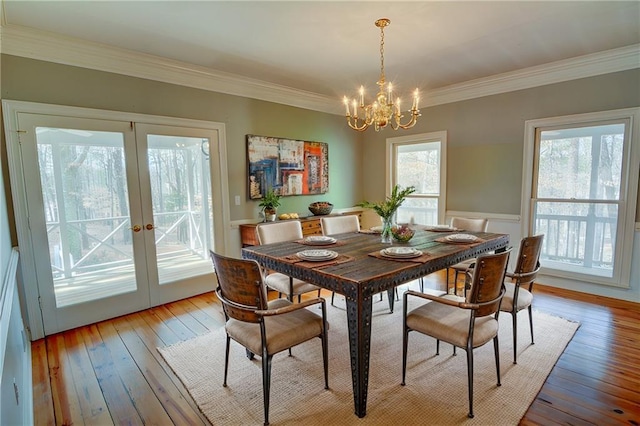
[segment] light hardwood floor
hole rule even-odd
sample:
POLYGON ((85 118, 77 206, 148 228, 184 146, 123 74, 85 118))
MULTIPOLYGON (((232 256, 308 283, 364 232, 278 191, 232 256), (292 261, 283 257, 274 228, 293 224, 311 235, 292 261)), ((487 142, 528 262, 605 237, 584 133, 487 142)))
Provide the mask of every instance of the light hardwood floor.
MULTIPOLYGON (((223 326, 224 319, 220 304, 212 292, 199 296, 50 336, 32 343, 34 409, 35 425, 175 424, 180 425, 209 424, 180 382, 160 356, 156 348, 185 340, 223 326)), ((537 397, 521 421, 522 425, 581 425, 640 424, 640 305, 537 285, 535 289, 534 308, 580 322, 581 326, 554 368, 537 397)), ((428 276, 427 287, 444 289, 444 273, 428 276)))

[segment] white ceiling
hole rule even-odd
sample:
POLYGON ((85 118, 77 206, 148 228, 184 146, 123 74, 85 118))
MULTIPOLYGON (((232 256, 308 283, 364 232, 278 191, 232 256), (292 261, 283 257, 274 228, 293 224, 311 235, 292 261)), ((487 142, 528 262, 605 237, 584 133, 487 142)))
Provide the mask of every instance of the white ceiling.
POLYGON ((3 0, 3 25, 6 29, 26 27, 147 54, 325 96, 339 100, 345 94, 353 96, 362 83, 372 95, 380 72, 379 44, 381 35, 373 23, 377 18, 388 17, 392 23, 385 31, 385 69, 388 79, 407 97, 411 88, 418 87, 424 93, 467 82, 640 43, 640 1, 422 1, 418 2, 380 1, 374 2, 276 1, 21 1, 3 0))

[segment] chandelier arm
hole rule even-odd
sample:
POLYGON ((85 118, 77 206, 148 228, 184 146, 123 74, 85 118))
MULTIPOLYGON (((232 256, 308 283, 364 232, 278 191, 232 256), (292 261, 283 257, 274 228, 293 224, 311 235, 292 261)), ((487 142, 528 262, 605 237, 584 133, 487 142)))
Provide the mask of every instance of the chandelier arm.
POLYGON ((350 116, 347 117, 347 122, 350 128, 361 132, 366 130, 370 125, 370 123, 367 123, 363 118, 362 122, 362 126, 358 126, 358 122, 359 118, 353 117, 353 124, 350 116))
POLYGON ((400 124, 400 117, 397 116, 396 120, 398 127, 405 130, 410 128, 414 126, 417 122, 417 118, 421 115, 419 110, 411 110, 412 116, 411 114, 411 118, 408 123, 404 124, 400 124))

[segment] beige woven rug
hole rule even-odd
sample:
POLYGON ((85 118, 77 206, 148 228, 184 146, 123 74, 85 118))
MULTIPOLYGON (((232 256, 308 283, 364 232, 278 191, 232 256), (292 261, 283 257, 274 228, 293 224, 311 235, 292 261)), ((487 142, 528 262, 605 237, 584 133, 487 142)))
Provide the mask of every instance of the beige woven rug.
MULTIPOLYGON (((389 314, 386 298, 380 303, 376 297, 374 309, 367 415, 361 419, 355 417, 352 389, 344 301, 334 307, 326 305, 330 327, 329 350, 329 390, 324 390, 320 339, 314 339, 293 349, 293 358, 284 353, 278 354, 273 358, 270 412, 270 423, 274 425, 322 425, 447 425, 464 423, 479 425, 517 425, 580 324, 534 311, 535 345, 530 345, 527 315, 521 311, 519 321, 518 365, 512 363, 511 315, 500 314, 500 350, 502 386, 497 388, 492 342, 475 351, 474 403, 475 419, 468 419, 466 352, 460 349, 454 358, 451 345, 441 344, 441 356, 435 356, 435 340, 415 332, 410 333, 406 387, 401 386, 402 344, 402 302, 396 302, 396 312, 389 314)), ((261 363, 257 356, 252 362, 246 358, 244 349, 232 341, 227 388, 222 387, 225 339, 224 329, 220 329, 184 342, 158 350, 185 385, 204 414, 215 425, 257 425, 263 422, 261 363)))

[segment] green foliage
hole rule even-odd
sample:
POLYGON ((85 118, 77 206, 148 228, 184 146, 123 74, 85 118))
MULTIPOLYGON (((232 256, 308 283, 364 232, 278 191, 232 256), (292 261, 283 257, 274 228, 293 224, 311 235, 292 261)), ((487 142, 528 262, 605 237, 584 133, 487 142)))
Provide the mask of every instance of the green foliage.
POLYGON ((264 208, 266 210, 271 210, 275 209, 280 206, 280 197, 273 189, 269 189, 264 196, 259 204, 259 206, 264 208))
POLYGON ((401 190, 399 185, 395 185, 392 190, 391 195, 381 202, 375 202, 363 201, 356 206, 372 209, 382 218, 386 219, 391 217, 403 203, 406 197, 416 191, 415 186, 410 186, 401 190))

